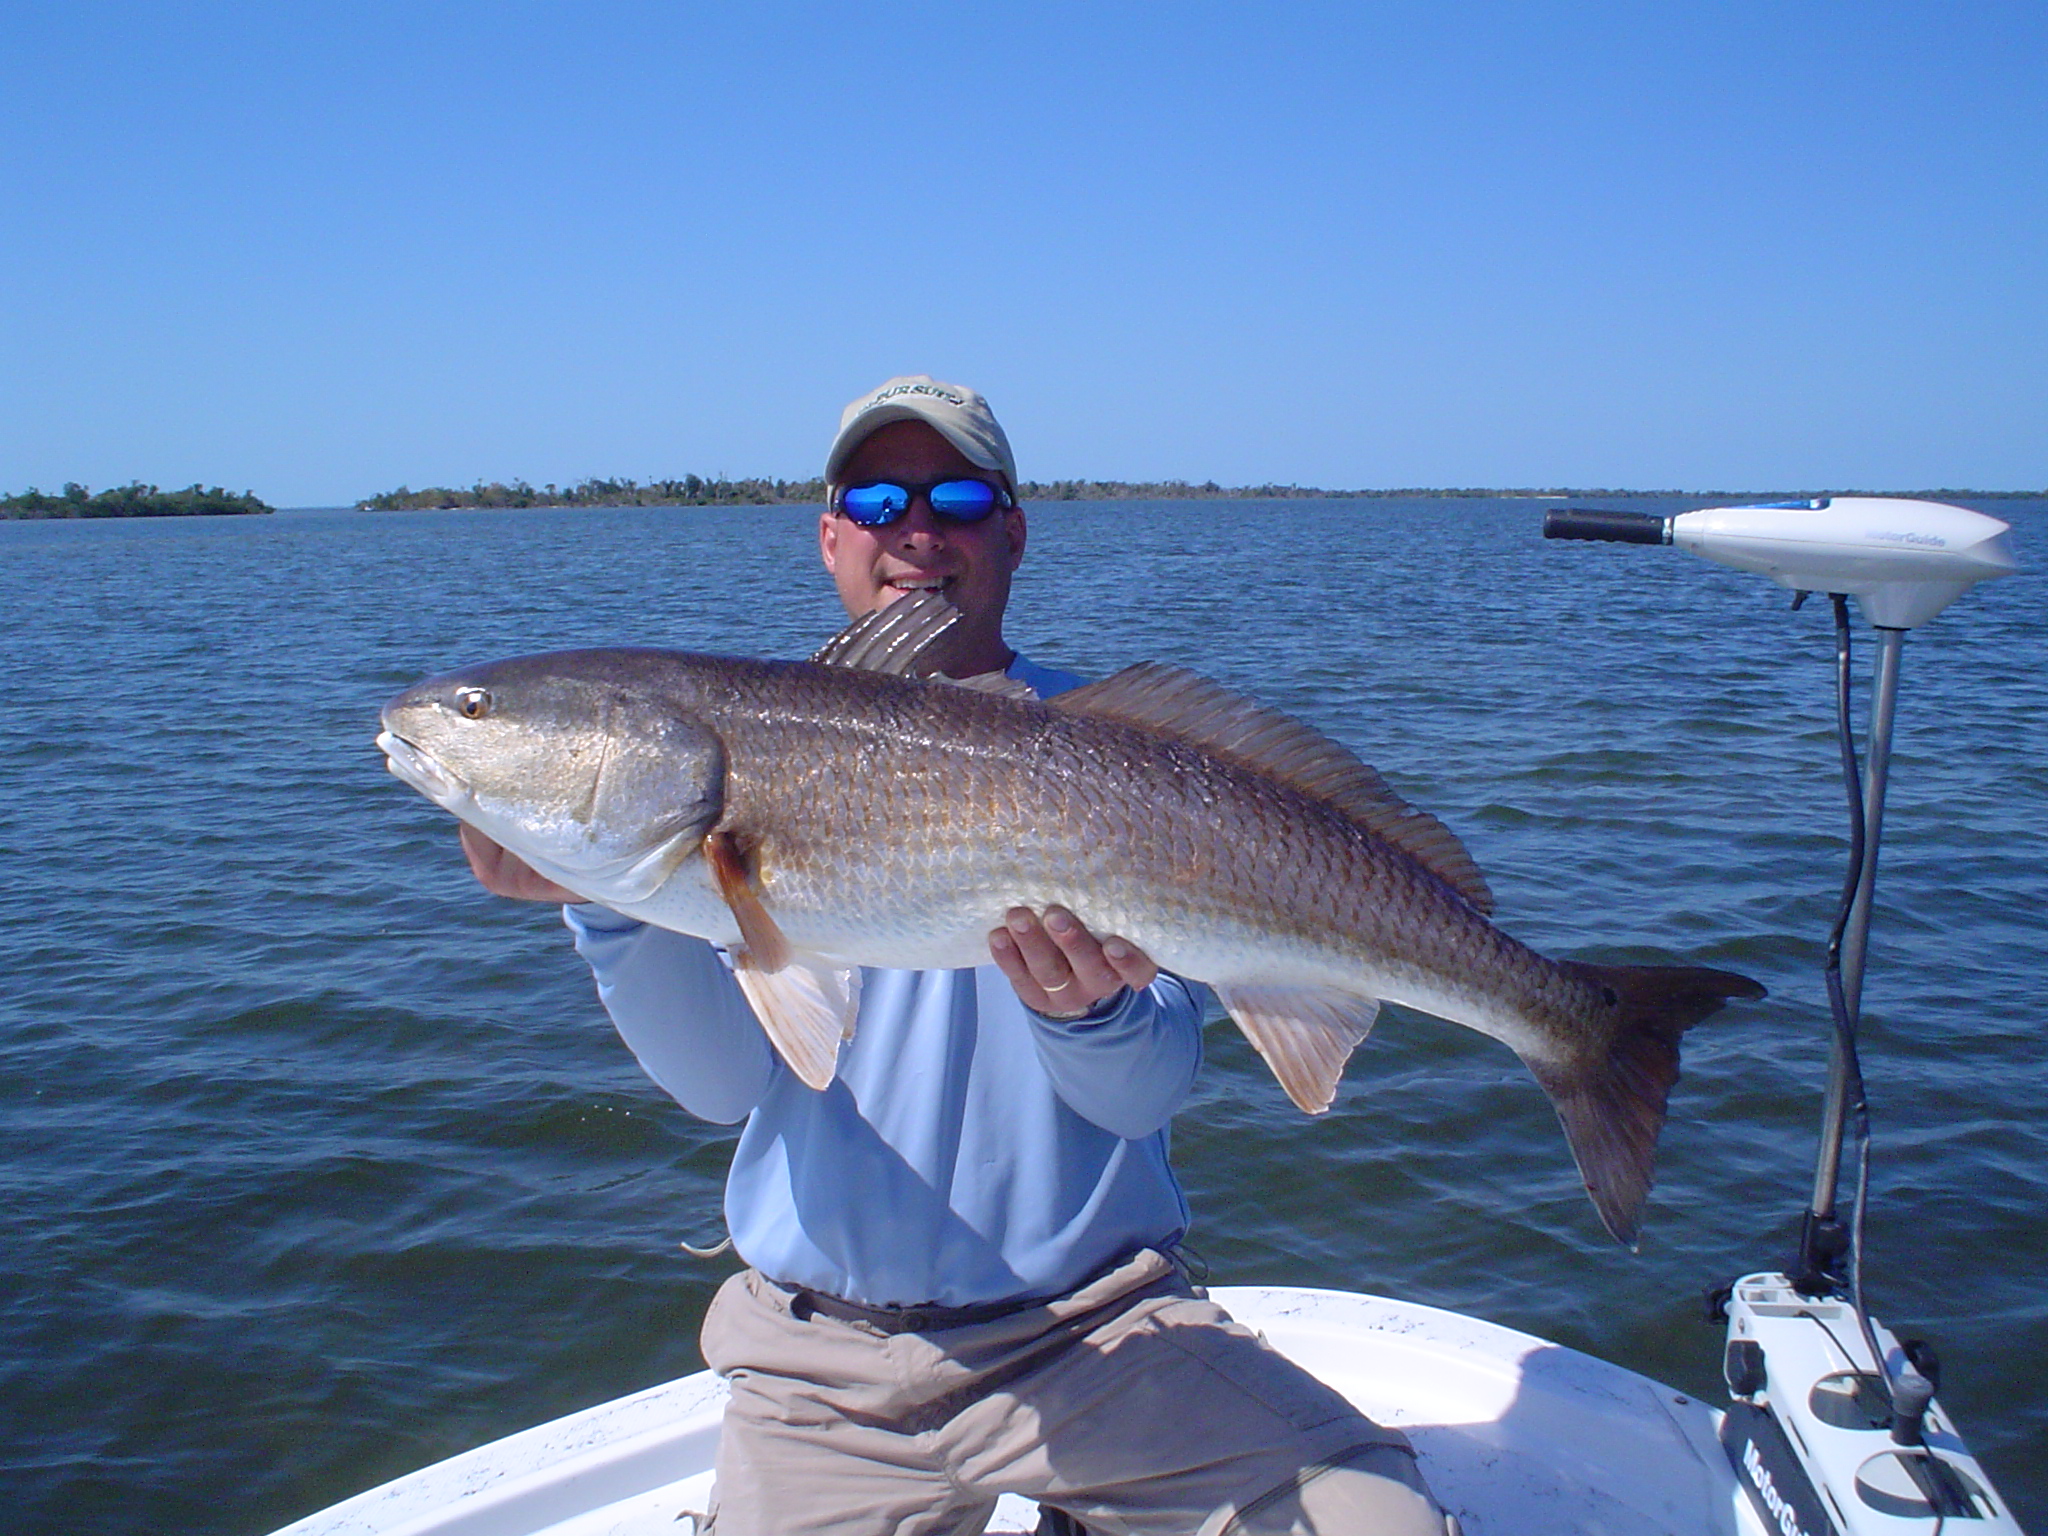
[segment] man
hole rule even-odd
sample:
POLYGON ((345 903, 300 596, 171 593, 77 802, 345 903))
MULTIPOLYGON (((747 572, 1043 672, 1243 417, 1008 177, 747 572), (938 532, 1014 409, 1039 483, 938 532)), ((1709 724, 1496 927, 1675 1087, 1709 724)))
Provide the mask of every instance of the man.
MULTIPOLYGON (((1201 997, 1124 940, 1091 934, 1069 911, 1011 909, 978 971, 865 971, 858 1025, 826 1090, 810 1090, 775 1056, 720 955, 708 944, 583 904, 465 826, 462 840, 479 880, 501 895, 560 901, 618 1030, 651 1076, 687 1109, 717 1123, 746 1122, 727 1184, 726 1220, 748 1269, 723 1285, 703 1326, 704 1357, 733 1387, 717 1462, 717 1536, 778 1532, 978 1532, 1002 1492, 1022 1493, 1100 1533, 1331 1532, 1412 1536, 1446 1531, 1400 1434, 1372 1423, 1197 1295, 1176 1255, 1189 1215, 1167 1157, 1168 1125, 1200 1067, 1201 997)), ((948 659, 960 675, 1001 671, 1047 696, 1079 683, 1017 655, 1002 635, 1010 584, 1028 542, 1012 452, 980 395, 921 376, 895 379, 848 406, 827 461, 828 505, 818 525, 820 555, 850 614, 858 617, 913 591, 939 589, 961 612, 948 659)), ((888 795, 887 784, 859 784, 846 793, 888 795)))

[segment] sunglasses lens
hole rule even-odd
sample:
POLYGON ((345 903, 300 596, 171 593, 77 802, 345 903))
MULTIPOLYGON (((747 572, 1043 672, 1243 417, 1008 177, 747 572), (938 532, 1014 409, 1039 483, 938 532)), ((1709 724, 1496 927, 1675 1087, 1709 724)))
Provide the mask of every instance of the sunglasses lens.
POLYGON ((962 522, 977 521, 987 516, 998 504, 998 492, 987 483, 977 480, 963 479, 943 482, 932 487, 929 493, 930 505, 935 513, 962 522))
POLYGON ((1000 492, 982 480, 956 479, 925 486, 907 486, 887 481, 847 487, 840 495, 840 510, 854 523, 867 527, 882 527, 902 516, 917 495, 925 494, 933 514, 955 522, 968 523, 980 521, 1005 500, 1000 492))
POLYGON ((841 510, 852 521, 862 526, 880 526, 893 521, 907 511, 911 498, 911 492, 899 485, 887 483, 849 487, 841 494, 841 510))

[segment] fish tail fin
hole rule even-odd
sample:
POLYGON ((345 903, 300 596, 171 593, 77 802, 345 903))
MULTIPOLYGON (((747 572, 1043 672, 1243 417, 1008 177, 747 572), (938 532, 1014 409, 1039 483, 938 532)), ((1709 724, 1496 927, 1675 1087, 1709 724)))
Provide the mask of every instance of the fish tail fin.
POLYGON ((1588 1071, 1581 1062, 1568 1067, 1529 1063, 1554 1104, 1587 1190, 1607 1230, 1621 1243, 1634 1249, 1644 1204, 1652 1184, 1657 1139, 1664 1123, 1669 1092, 1679 1077, 1680 1040, 1685 1031, 1713 1014, 1730 999, 1762 999, 1766 990, 1753 980, 1731 972, 1695 967, 1600 965, 1567 961, 1558 963, 1569 974, 1600 989, 1611 1012, 1606 1053, 1588 1071))

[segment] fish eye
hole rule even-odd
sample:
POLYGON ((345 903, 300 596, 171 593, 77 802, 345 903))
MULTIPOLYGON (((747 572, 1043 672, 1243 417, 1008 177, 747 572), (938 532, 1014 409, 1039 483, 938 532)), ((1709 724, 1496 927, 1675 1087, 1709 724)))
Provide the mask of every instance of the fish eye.
POLYGON ((458 689, 454 696, 455 708, 464 718, 474 720, 484 718, 491 711, 492 699, 488 690, 481 687, 471 686, 458 689))

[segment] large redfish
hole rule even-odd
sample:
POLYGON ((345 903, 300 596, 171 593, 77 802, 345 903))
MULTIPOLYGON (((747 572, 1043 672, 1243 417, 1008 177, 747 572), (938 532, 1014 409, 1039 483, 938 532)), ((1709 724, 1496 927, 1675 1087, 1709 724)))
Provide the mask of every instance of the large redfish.
POLYGON ((1011 906, 1066 905, 1096 934, 1124 936, 1169 971, 1209 984, 1300 1108, 1327 1110, 1348 1054, 1368 1033, 1381 1000, 1392 1000, 1484 1032, 1515 1050, 1553 1100, 1594 1205, 1617 1240, 1635 1238, 1683 1031, 1731 999, 1763 996, 1756 982, 1716 969, 1581 964, 1545 958, 1493 926, 1485 881, 1449 830, 1396 798, 1375 772, 1321 733, 1187 672, 1144 665, 1045 702, 910 676, 934 650, 952 612, 936 597, 902 600, 857 623, 814 662, 773 662, 641 649, 582 650, 501 661, 425 680, 386 705, 380 740, 395 774, 565 887, 623 913, 729 947, 739 980, 783 1059, 812 1087, 829 1084, 858 1003, 858 967, 951 968, 987 963, 987 935, 1011 906))

